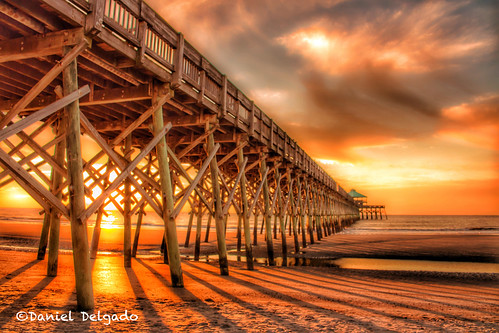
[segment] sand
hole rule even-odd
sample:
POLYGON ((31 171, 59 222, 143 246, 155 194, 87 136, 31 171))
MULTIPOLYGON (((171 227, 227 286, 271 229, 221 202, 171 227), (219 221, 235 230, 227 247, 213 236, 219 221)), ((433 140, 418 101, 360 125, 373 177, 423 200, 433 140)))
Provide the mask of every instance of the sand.
MULTIPOLYGON (((123 257, 115 255, 100 255, 94 262, 93 276, 96 308, 93 312, 100 321, 91 321, 76 311, 72 257, 68 254, 60 255, 59 274, 56 278, 45 277, 46 261, 37 261, 35 252, 0 250, 0 331, 5 332, 147 332, 246 332, 318 332, 322 331, 343 332, 497 332, 499 323, 498 274, 460 274, 351 270, 334 267, 269 267, 257 264, 255 271, 247 271, 243 262, 230 262, 230 276, 220 276, 216 261, 203 262, 183 261, 185 288, 171 288, 168 265, 163 264, 160 256, 150 256, 134 259, 130 270, 122 267, 123 257), (68 315, 70 310, 73 321, 19 321, 15 315, 32 312, 38 315, 68 315), (112 321, 108 316, 117 315, 118 321, 112 321)), ((441 235, 403 235, 395 239, 392 235, 346 235, 339 234, 326 238, 306 249, 301 256, 372 256, 377 253, 382 257, 392 254, 427 253, 466 255, 470 258, 488 258, 495 253, 498 235, 470 235, 472 240, 467 242, 457 235, 448 234, 446 246, 439 245, 445 237, 441 235), (434 244, 433 250, 425 251, 425 245, 434 244)), ((183 250, 187 256, 192 246, 183 250)))

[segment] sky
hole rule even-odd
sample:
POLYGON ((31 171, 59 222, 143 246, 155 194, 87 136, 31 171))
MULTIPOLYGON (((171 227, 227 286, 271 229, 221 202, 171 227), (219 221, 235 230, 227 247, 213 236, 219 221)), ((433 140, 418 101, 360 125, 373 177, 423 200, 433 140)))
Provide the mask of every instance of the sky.
POLYGON ((347 191, 353 188, 368 196, 368 203, 387 205, 387 214, 499 214, 499 19, 499 2, 495 1, 309 0, 148 0, 147 2, 209 60, 281 127, 347 191))

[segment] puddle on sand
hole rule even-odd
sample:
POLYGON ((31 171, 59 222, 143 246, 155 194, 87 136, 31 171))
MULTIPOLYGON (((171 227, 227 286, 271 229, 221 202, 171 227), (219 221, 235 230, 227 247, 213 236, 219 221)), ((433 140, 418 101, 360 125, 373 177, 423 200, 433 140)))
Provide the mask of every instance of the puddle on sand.
MULTIPOLYGON (((337 267, 345 269, 373 270, 396 271, 416 271, 439 272, 464 273, 476 273, 499 274, 499 264, 495 263, 463 262, 438 261, 418 260, 390 259, 362 258, 317 258, 287 257, 287 266, 303 266, 326 267, 337 267)), ((228 261, 235 261, 246 262, 245 256, 232 255, 228 255, 228 261)), ((201 256, 200 261, 207 262, 218 260, 218 255, 201 256)), ((254 263, 259 263, 264 265, 268 265, 268 258, 254 258, 254 263)), ((275 262, 275 266, 283 266, 283 257, 276 257, 275 262)), ((193 257, 184 257, 188 260, 193 260, 193 257)))
POLYGON ((436 261, 420 260, 377 259, 372 258, 341 258, 333 261, 335 265, 341 268, 350 269, 378 270, 397 271, 424 271, 443 272, 466 273, 480 273, 499 274, 499 264, 495 263, 463 262, 436 261))

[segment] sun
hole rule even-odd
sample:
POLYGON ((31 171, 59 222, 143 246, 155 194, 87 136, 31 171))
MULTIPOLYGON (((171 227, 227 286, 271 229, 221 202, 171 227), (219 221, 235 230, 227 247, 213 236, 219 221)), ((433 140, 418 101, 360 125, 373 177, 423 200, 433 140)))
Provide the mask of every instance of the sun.
POLYGON ((113 229, 118 228, 118 225, 114 224, 118 219, 113 214, 111 211, 104 211, 108 214, 103 214, 101 224, 101 228, 104 229, 113 229))

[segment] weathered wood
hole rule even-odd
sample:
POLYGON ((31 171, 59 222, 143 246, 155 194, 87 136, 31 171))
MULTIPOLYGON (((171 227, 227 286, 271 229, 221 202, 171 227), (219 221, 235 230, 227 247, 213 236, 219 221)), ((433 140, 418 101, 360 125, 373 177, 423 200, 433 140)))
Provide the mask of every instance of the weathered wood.
POLYGON ((100 237, 101 229, 101 225, 104 209, 104 203, 99 209, 97 213, 97 215, 95 223, 91 242, 90 253, 90 259, 94 259, 97 257, 98 247, 100 237))
MULTIPOLYGON (((50 227, 49 252, 47 266, 47 276, 56 276, 58 272, 58 256, 59 248, 60 226, 60 214, 54 210, 50 210, 50 227)), ((52 185, 51 183, 52 192, 56 197, 57 199, 61 200, 64 194, 59 189, 63 183, 63 174, 56 172, 56 169, 52 169, 52 185)), ((65 139, 60 141, 55 145, 54 159, 58 164, 63 165, 65 159, 66 143, 65 139)), ((60 115, 57 127, 57 135, 60 136, 64 135, 67 125, 67 121, 65 115, 60 115)))
POLYGON ((76 29, 64 30, 51 33, 36 35, 1 41, 0 42, 0 63, 30 58, 47 56, 57 54, 61 54, 62 46, 70 46, 80 44, 84 39, 83 29, 77 27, 76 29))
POLYGON ((285 212, 284 207, 282 200, 281 189, 281 176, 277 168, 275 172, 276 184, 276 195, 277 197, 274 202, 277 202, 276 211, 277 209, 276 218, 278 218, 280 229, 281 238, 282 254, 282 265, 287 267, 287 243, 285 226, 284 221, 285 212))
MULTIPOLYGON (((171 148, 167 146, 167 149, 170 157, 176 166, 181 175, 191 184, 192 184, 193 180, 187 172, 183 167, 179 159, 175 154, 171 148)), ((210 214, 213 214, 213 212, 210 205, 203 194, 202 193, 198 188, 199 187, 194 187, 194 190, 201 200, 204 203, 210 214)))
POLYGON ((209 155, 203 164, 195 178, 191 183, 185 193, 183 197, 179 203, 174 209, 172 213, 173 218, 177 217, 185 203, 190 196, 192 192, 197 186, 211 162, 213 158, 215 158, 217 152, 220 146, 219 144, 216 144, 213 150, 211 150, 209 155))
POLYGON ((242 205, 241 214, 243 220, 244 230, 245 246, 246 256, 247 270, 254 270, 253 261, 253 256, 251 240, 251 234, 250 229, 249 218, 250 213, 248 205, 246 183, 245 169, 247 161, 247 157, 244 157, 243 148, 241 147, 238 152, 238 165, 239 171, 241 175, 240 186, 241 201, 242 205))
MULTIPOLYGON (((244 170, 240 170, 237 176, 232 189, 229 194, 228 199, 224 207, 223 206, 223 211, 222 211, 224 216, 227 214, 231 204, 233 202, 235 193, 236 193, 237 187, 244 173, 244 170)), ((247 158, 245 158, 243 162, 244 164, 245 166, 247 162, 247 158)), ((237 207, 237 202, 236 205, 237 207)))
MULTIPOLYGON (((222 201, 219 182, 218 180, 219 176, 219 171, 216 159, 216 157, 211 160, 210 166, 212 189, 213 193, 214 203, 215 223, 217 239, 217 244, 219 256, 220 275, 228 275, 229 273, 225 235, 224 215, 222 209, 222 201)), ((213 133, 207 137, 207 147, 210 152, 214 150, 215 148, 213 133)), ((207 131, 211 130, 208 126, 207 131)))
POLYGON ((272 233, 272 221, 271 223, 272 213, 270 207, 270 200, 269 187, 267 179, 267 175, 269 171, 266 165, 265 156, 260 156, 261 164, 260 171, 263 191, 264 211, 263 216, 265 227, 266 234, 267 252, 269 264, 271 266, 275 265, 273 244, 272 233))
MULTIPOLYGON (((175 218, 172 215, 174 208, 174 193, 171 178, 166 141, 163 133, 161 129, 164 127, 163 112, 163 108, 160 104, 153 114, 153 127, 155 135, 161 137, 156 147, 156 152, 158 159, 159 168, 163 202, 163 219, 165 228, 166 242, 166 250, 168 257, 172 282, 172 286, 177 287, 184 287, 177 234, 177 230, 175 218)), ((158 98, 154 97, 155 102, 158 98)))
POLYGON ((302 193, 302 185, 300 181, 301 175, 298 175, 297 178, 298 195, 297 200, 298 200, 297 205, 299 210, 300 222, 301 229, 302 243, 302 247, 305 248, 307 247, 307 243, 306 234, 307 236, 306 227, 305 207, 305 203, 303 202, 302 193))
POLYGON ((49 203, 60 211, 64 215, 69 218, 69 213, 67 208, 49 191, 46 189, 32 176, 15 161, 15 160, 2 150, 0 148, 0 159, 4 167, 4 168, 8 169, 11 173, 16 175, 17 180, 22 179, 24 184, 28 186, 31 190, 31 195, 35 194, 37 200, 44 208, 48 206, 44 202, 49 203))
POLYGON ((194 259, 195 261, 199 261, 200 253, 201 235, 201 231, 203 214, 203 209, 202 202, 200 199, 198 202, 198 206, 197 217, 195 242, 194 255, 194 259))
MULTIPOLYGON (((80 131, 80 113, 78 101, 76 101, 66 107, 67 119, 68 119, 66 135, 67 135, 67 153, 68 175, 71 186, 69 186, 70 214, 73 255, 77 296, 77 307, 81 310, 86 310, 93 309, 94 305, 91 269, 87 236, 87 226, 85 221, 80 219, 80 215, 85 211, 85 201, 82 162, 81 154, 80 131)), ((86 43, 71 50, 65 49, 66 54, 65 58, 69 59, 68 54, 73 54, 74 58, 67 66, 63 66, 63 83, 64 95, 68 95, 78 89, 77 68, 75 57, 88 45, 86 43)))
MULTIPOLYGON (((139 154, 127 167, 123 169, 121 173, 105 191, 96 199, 92 203, 87 209, 83 211, 79 218, 83 221, 86 221, 98 208, 111 193, 114 192, 127 177, 130 177, 130 173, 134 170, 142 159, 158 144, 163 139, 165 134, 171 129, 171 124, 169 123, 161 129, 156 132, 155 136, 148 144, 139 154)), ((136 189, 142 189, 139 184, 136 189)), ((135 179, 131 178, 129 179, 132 181, 135 179)), ((144 190, 141 194, 146 192, 144 190)))
POLYGON ((0 122, 0 130, 4 127, 23 109, 43 90, 45 89, 48 84, 64 70, 67 66, 73 62, 80 53, 88 47, 88 43, 87 40, 84 40, 74 47, 65 55, 61 61, 54 66, 38 83, 33 86, 29 92, 24 95, 21 99, 3 118, 0 122))
POLYGON ((139 209, 136 225, 135 233, 134 238, 132 249, 132 254, 130 255, 135 258, 137 253, 141 227, 142 223, 143 217, 145 214, 144 209, 144 205, 141 205, 139 209))
POLYGON ((291 223, 295 249, 295 254, 299 254, 300 248, 298 239, 297 220, 297 210, 296 205, 294 200, 293 185, 294 179, 292 179, 291 175, 289 175, 288 180, 289 201, 291 205, 290 209, 291 211, 291 223))
POLYGON ((189 214, 189 219, 188 224, 185 241, 184 243, 184 247, 187 248, 189 247, 190 239, 191 232, 193 223, 194 215, 195 214, 193 204, 191 204, 191 210, 189 214))
POLYGON ((211 223, 213 215, 209 213, 208 218, 207 224, 205 237, 204 242, 208 242, 209 241, 209 237, 211 225, 211 223))
MULTIPOLYGON (((123 213, 124 221, 124 240, 123 247, 124 263, 124 267, 131 267, 131 229, 131 182, 126 178, 124 184, 125 188, 124 199, 124 215, 123 213)), ((125 156, 130 156, 132 148, 132 134, 130 134, 126 137, 124 149, 125 156)))
POLYGON ((39 244, 38 252, 37 256, 37 260, 44 260, 47 246, 50 226, 50 209, 49 211, 45 211, 44 216, 39 244))
POLYGON ((49 116, 85 95, 90 92, 88 85, 86 85, 61 99, 21 120, 18 121, 11 125, 0 130, 0 141, 2 141, 9 137, 18 133, 22 131, 33 124, 49 116))

